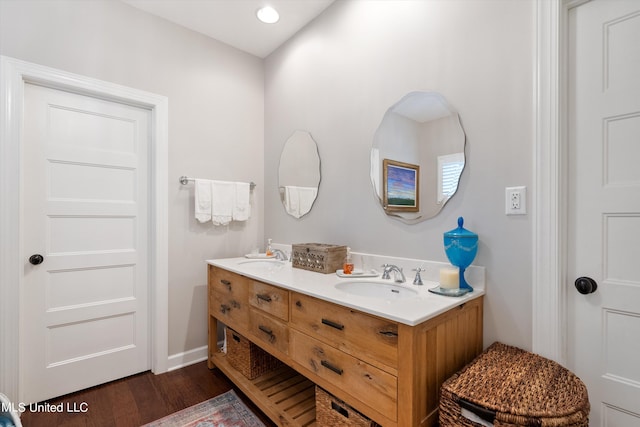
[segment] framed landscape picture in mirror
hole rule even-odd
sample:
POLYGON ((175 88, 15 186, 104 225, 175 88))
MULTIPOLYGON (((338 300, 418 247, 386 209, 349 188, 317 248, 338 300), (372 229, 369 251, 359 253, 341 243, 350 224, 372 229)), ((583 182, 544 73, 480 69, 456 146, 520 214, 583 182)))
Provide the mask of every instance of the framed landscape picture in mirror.
POLYGON ((390 211, 419 212, 419 184, 420 166, 388 159, 383 159, 383 201, 384 209, 390 211))

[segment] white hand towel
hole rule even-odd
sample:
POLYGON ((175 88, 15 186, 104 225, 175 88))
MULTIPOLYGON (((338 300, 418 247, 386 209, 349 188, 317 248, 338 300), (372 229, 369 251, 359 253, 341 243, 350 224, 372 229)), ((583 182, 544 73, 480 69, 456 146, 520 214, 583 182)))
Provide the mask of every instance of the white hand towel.
POLYGON ((212 205, 212 209, 211 213, 213 225, 227 225, 232 219, 233 211, 233 207, 235 203, 236 187, 235 183, 222 181, 211 181, 212 205))
POLYGON ((285 186, 285 211, 296 218, 300 218, 309 212, 317 196, 317 189, 313 187, 285 186))
POLYGON ((251 213, 250 198, 250 183, 238 182, 236 184, 236 195, 235 202, 232 215, 234 221, 245 221, 249 219, 251 213))
POLYGON ((211 220, 212 205, 211 204, 212 199, 211 196, 211 181, 207 180, 195 179, 195 217, 199 222, 203 223, 211 220))
POLYGON ((310 211, 313 204, 316 198, 317 194, 317 188, 313 187, 298 187, 299 197, 299 215, 302 216, 306 214, 310 211))
POLYGON ((299 198, 298 187, 294 186, 285 186, 285 209, 287 213, 297 218, 300 218, 299 211, 299 198))
POLYGON ((226 354, 227 352, 227 340, 226 325, 223 329, 223 341, 222 352, 226 354))

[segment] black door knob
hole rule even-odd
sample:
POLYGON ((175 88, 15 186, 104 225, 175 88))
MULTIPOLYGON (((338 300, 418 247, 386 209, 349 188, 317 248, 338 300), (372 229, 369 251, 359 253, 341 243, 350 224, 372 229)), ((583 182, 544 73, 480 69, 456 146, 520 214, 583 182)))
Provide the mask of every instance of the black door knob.
POLYGON ((592 278, 588 277, 579 277, 575 282, 575 286, 579 293, 586 295, 595 292, 597 288, 597 283, 592 278))
POLYGON ((42 263, 44 261, 44 257, 42 255, 38 254, 35 254, 29 257, 29 262, 33 265, 38 265, 42 263))

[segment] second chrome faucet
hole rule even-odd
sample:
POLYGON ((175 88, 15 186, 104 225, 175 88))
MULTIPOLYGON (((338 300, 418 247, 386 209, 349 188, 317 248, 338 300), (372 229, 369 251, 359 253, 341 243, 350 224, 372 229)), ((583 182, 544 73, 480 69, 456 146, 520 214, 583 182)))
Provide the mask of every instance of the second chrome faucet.
POLYGON ((390 273, 394 271, 394 281, 397 283, 403 283, 407 281, 404 274, 402 268, 395 265, 387 264, 382 265, 383 269, 382 279, 390 279, 390 273))
MULTIPOLYGON (((403 272, 403 269, 395 265, 389 264, 382 264, 383 269, 382 278, 383 279, 389 280, 391 272, 395 273, 394 274, 394 281, 397 283, 402 283, 406 282, 406 278, 403 272)), ((426 270, 422 268, 417 268, 412 271, 416 271, 416 275, 413 282, 414 285, 423 285, 422 279, 419 273, 426 270)))

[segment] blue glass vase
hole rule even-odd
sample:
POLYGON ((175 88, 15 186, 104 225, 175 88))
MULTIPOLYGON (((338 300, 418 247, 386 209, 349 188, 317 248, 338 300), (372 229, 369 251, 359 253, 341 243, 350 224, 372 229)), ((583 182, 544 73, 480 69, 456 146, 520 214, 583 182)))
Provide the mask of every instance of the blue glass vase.
POLYGON ((459 217, 457 228, 444 233, 444 246, 445 252, 451 264, 459 268, 460 289, 472 292, 473 288, 468 284, 464 276, 465 269, 473 262, 477 253, 478 245, 478 235, 468 230, 463 227, 463 217, 459 217))

